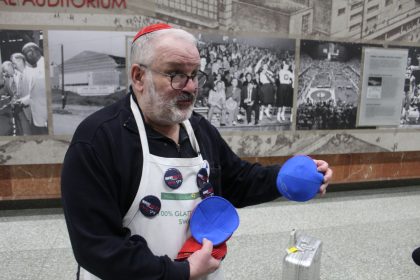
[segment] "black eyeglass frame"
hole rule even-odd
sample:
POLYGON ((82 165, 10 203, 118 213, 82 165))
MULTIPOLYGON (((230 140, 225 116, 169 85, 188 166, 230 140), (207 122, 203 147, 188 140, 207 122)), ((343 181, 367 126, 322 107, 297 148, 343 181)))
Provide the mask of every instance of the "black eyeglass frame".
POLYGON ((190 76, 183 73, 175 73, 169 74, 155 70, 146 65, 142 64, 136 64, 140 67, 143 67, 150 70, 163 76, 169 77, 171 86, 174 90, 182 90, 188 83, 190 79, 194 82, 198 83, 197 84, 197 88, 202 88, 206 82, 208 77, 206 73, 200 70, 198 70, 196 74, 190 76), (174 77, 186 78, 185 82, 183 86, 179 88, 178 87, 174 87, 173 82, 174 77), (204 80, 200 82, 200 79, 197 77, 200 75, 202 76, 204 80), (197 78, 196 82, 194 79, 196 79, 197 78), (202 83, 201 85, 199 84, 202 83))

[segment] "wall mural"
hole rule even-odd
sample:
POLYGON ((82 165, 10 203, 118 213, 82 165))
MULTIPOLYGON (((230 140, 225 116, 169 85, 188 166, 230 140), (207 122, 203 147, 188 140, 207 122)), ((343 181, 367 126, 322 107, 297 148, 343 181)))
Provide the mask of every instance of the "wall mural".
MULTIPOLYGON (((8 107, 8 113, 0 113, 0 164, 61 163, 75 127, 85 116, 111 102, 127 89, 126 61, 129 38, 143 26, 155 22, 162 21, 191 30, 199 38, 203 69, 211 74, 210 81, 200 93, 195 110, 207 117, 216 126, 233 150, 241 156, 283 156, 298 153, 351 153, 419 150, 418 113, 417 48, 410 46, 420 38, 420 3, 416 1, 345 1, 297 0, 282 2, 245 0, 239 1, 179 1, 159 0, 155 2, 126 0, 117 7, 47 7, 31 6, 28 0, 25 5, 8 5, 9 1, 0 2, 0 34, 10 30, 22 35, 28 33, 28 40, 38 45, 45 57, 46 94, 48 118, 43 131, 25 132, 23 128, 12 129, 11 111, 7 95, 1 94, 0 106, 8 107), (406 87, 399 93, 405 101, 401 108, 401 124, 397 127, 370 127, 361 130, 354 125, 354 113, 358 104, 358 79, 360 79, 363 47, 369 45, 387 47, 390 41, 396 47, 409 49, 406 87), (321 110, 309 110, 315 103, 324 102, 331 107, 330 115, 321 110), (102 49, 89 40, 89 36, 108 42, 103 44, 109 46, 116 44, 111 50, 102 49), (245 84, 255 84, 258 94, 253 94, 254 88, 244 91, 245 84), (94 60, 103 61, 108 67, 96 67, 94 60), (341 49, 349 54, 345 59, 340 60, 341 49), (212 106, 220 100, 225 107, 212 106), (313 54, 311 48, 318 48, 318 55, 313 54), (251 82, 246 83, 248 75, 251 82)), ((1 63, 9 60, 12 53, 21 51, 22 46, 11 48, 1 41, 1 63)), ((2 75, 0 86, 5 92, 5 80, 2 75)))

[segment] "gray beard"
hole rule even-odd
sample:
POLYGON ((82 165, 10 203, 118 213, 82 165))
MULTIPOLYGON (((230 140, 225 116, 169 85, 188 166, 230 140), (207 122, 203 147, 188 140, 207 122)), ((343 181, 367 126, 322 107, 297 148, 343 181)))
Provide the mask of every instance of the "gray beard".
MULTIPOLYGON (((152 73, 148 71, 148 75, 147 77, 149 86, 148 89, 148 99, 146 103, 151 110, 148 110, 148 114, 151 119, 155 122, 160 123, 165 125, 169 125, 178 124, 190 118, 192 114, 193 110, 193 105, 186 109, 180 110, 175 103, 179 100, 186 100, 192 97, 187 93, 179 95, 176 99, 172 99, 168 101, 163 99, 162 95, 157 94, 155 88, 152 77, 152 73)), ((195 102, 195 95, 194 98, 192 104, 196 103, 195 102)))

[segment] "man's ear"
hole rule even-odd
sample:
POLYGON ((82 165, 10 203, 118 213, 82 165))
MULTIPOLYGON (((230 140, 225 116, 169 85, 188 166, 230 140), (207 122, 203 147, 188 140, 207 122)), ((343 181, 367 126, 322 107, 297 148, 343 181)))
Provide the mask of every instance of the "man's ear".
POLYGON ((142 92, 144 87, 145 72, 144 68, 139 66, 140 65, 133 64, 131 67, 131 77, 132 81, 131 83, 133 88, 140 92, 142 92))

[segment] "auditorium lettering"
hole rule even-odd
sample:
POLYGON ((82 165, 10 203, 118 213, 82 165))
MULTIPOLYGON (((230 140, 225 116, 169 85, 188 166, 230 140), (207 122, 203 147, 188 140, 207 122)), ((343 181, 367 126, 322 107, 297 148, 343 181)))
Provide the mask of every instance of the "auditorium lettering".
POLYGON ((79 8, 85 8, 108 9, 117 9, 115 8, 123 9, 127 9, 126 0, 0 0, 0 5, 3 1, 3 3, 8 6, 19 6, 42 7, 46 7, 79 8))

